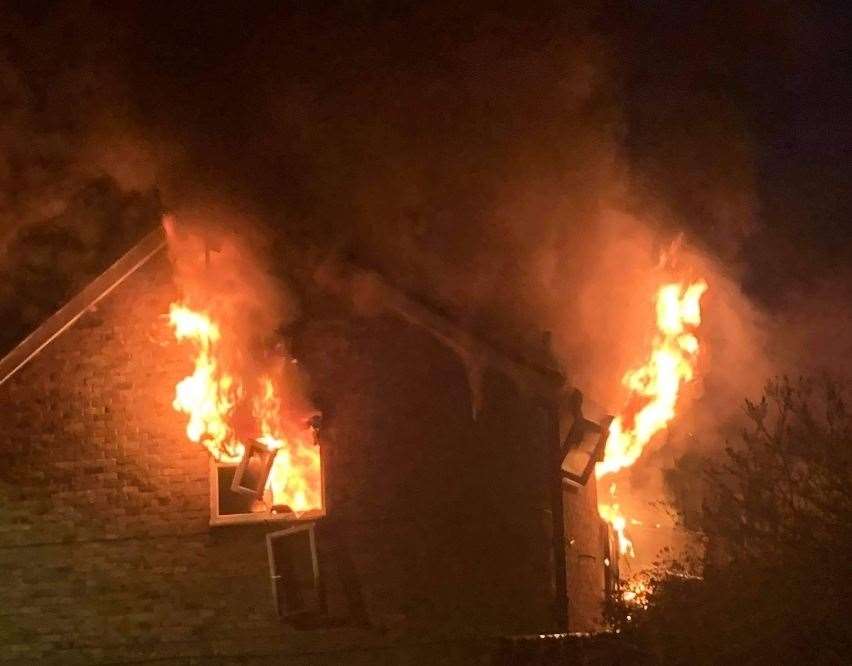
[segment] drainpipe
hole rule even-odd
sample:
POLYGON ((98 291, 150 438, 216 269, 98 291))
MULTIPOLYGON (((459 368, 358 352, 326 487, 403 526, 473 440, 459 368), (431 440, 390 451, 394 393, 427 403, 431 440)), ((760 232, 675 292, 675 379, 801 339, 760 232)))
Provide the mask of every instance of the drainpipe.
POLYGON ((561 466, 561 447, 558 412, 558 403, 555 398, 546 408, 548 430, 547 434, 549 451, 548 480, 550 488, 550 498, 552 521, 552 554, 554 566, 553 576, 555 592, 554 607, 554 617, 558 632, 568 631, 569 619, 567 579, 567 566, 561 466))
MULTIPOLYGON (((544 412, 546 420, 547 453, 548 463, 546 478, 549 485, 552 523, 552 552, 554 593, 553 608, 555 624, 558 632, 568 631, 569 619, 564 513, 561 464, 562 466, 562 446, 559 417, 560 396, 565 379, 563 375, 560 380, 545 397, 544 412)), ((542 347, 549 366, 554 367, 558 366, 552 348, 552 336, 550 331, 544 331, 542 337, 542 347)))

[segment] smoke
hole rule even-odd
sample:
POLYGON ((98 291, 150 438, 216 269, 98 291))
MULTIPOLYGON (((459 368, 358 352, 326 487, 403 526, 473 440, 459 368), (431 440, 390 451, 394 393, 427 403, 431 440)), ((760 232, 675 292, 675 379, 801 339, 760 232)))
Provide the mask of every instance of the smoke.
POLYGON ((161 207, 157 191, 155 161, 131 118, 126 87, 120 72, 122 30, 87 9, 90 3, 77 2, 52 4, 27 3, 16 10, 6 3, 0 13, 0 202, 0 312, 5 323, 0 339, 0 351, 6 350, 47 317, 157 223, 161 207))
MULTIPOLYGON (((83 3, 64 3, 33 19, 19 12, 0 66, 4 95, 0 207, 6 245, 22 229, 58 218, 97 177, 112 202, 155 185, 165 207, 240 235, 265 234, 256 245, 281 246, 302 257, 346 257, 453 314, 460 322, 509 347, 537 346, 542 330, 551 330, 556 354, 573 384, 611 412, 626 398, 620 377, 646 357, 653 331, 653 292, 665 280, 702 277, 711 285, 705 299, 701 379, 689 386, 676 430, 657 450, 666 464, 689 447, 718 451, 745 395, 754 395, 771 374, 841 367, 849 352, 849 274, 839 271, 852 252, 842 219, 848 220, 848 170, 840 167, 848 140, 839 124, 849 108, 828 92, 849 90, 832 55, 844 34, 832 16, 803 3, 697 6, 623 2, 571 10, 556 2, 498 11, 472 3, 310 3, 304 6, 259 2, 217 6, 131 4, 94 13, 83 3), (686 239, 676 267, 660 268, 660 256, 680 233, 686 239), (834 139, 801 138, 803 125, 834 139)), ((275 304, 263 286, 267 331, 298 315, 292 304, 275 304)), ((78 213, 71 227, 102 218, 101 235, 126 213, 78 213)))
POLYGON ((263 237, 249 231, 253 228, 243 212, 210 206, 202 208, 183 209, 164 218, 174 282, 179 292, 178 303, 209 318, 218 327, 221 337, 212 351, 222 376, 228 375, 238 387, 233 391, 237 402, 228 418, 238 439, 259 436, 258 402, 263 400, 264 390, 272 390, 277 404, 273 427, 276 438, 302 435, 309 417, 315 412, 308 397, 307 379, 293 360, 287 344, 287 328, 299 318, 299 305, 288 285, 273 276, 263 237), (239 226, 240 234, 234 233, 233 226, 239 226))

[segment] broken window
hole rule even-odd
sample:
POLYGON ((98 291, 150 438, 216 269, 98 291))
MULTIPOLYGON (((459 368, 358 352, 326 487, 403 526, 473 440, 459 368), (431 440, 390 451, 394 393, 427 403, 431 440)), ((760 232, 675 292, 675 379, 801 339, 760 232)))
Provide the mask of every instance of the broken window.
POLYGON ((258 498, 262 498, 266 488, 267 482, 277 451, 272 450, 255 440, 250 440, 245 447, 245 452, 242 460, 237 466, 234 473, 231 488, 233 492, 251 496, 258 498))
POLYGON ((267 507, 262 498, 232 491, 238 466, 234 464, 221 464, 213 463, 211 470, 211 523, 214 516, 221 522, 242 522, 240 521, 230 521, 226 519, 255 514, 262 514, 267 512, 267 507))
POLYGON ((583 397, 579 390, 574 390, 560 408, 560 431, 563 437, 562 444, 562 459, 561 468, 563 478, 575 484, 585 485, 594 469, 595 464, 603 459, 606 442, 613 417, 606 415, 595 421, 589 419, 584 416, 582 407, 583 397))
POLYGON ((249 440, 244 446, 244 454, 239 463, 222 463, 210 460, 210 525, 220 525, 277 520, 284 521, 303 521, 314 520, 325 515, 324 466, 320 450, 319 430, 321 421, 318 415, 309 420, 311 440, 299 442, 288 449, 271 448, 259 440, 249 440))
POLYGON ((265 487, 268 471, 264 473, 264 467, 268 462, 263 455, 253 454, 248 460, 244 459, 240 464, 218 463, 211 458, 210 463, 210 525, 214 526, 257 522, 280 521, 311 521, 325 515, 324 486, 321 475, 320 482, 320 494, 322 498, 320 507, 300 512, 292 510, 289 505, 276 505, 271 491, 265 487))
POLYGON ((295 621, 313 619, 324 615, 324 597, 321 586, 314 523, 295 526, 271 533, 267 535, 267 546, 273 597, 277 613, 282 618, 295 621))

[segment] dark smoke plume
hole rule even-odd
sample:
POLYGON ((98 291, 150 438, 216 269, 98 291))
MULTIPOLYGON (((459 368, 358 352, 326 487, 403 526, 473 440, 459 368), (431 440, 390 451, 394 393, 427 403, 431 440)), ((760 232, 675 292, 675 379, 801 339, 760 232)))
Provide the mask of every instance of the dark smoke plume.
POLYGON ((0 354, 11 347, 99 273, 159 221, 161 206, 155 183, 152 157, 130 119, 126 90, 119 71, 121 32, 89 11, 90 3, 43 4, 22 5, 17 11, 6 5, 0 12, 0 228, 0 316, 5 324, 0 335, 0 354))
MULTIPOLYGON (((620 380, 624 371, 644 359, 653 330, 653 293, 659 282, 688 275, 709 281, 705 322, 707 349, 702 381, 691 389, 698 429, 724 422, 764 374, 825 364, 848 349, 848 299, 838 280, 838 270, 852 255, 848 231, 850 174, 835 161, 850 138, 836 118, 849 117, 848 83, 836 55, 845 33, 830 11, 802 3, 713 3, 604 3, 576 10, 557 2, 495 8, 489 3, 389 3, 367 1, 334 3, 153 3, 39 3, 10 14, 3 72, 8 124, 3 134, 3 220, 6 245, 22 256, 42 242, 32 229, 45 224, 78 230, 100 218, 100 234, 155 215, 154 185, 165 208, 176 210, 223 206, 260 222, 270 244, 307 257, 345 257, 455 314, 465 324, 511 346, 537 344, 546 328, 570 380, 612 411, 625 399, 620 380), (659 269, 659 254, 681 233, 686 238, 679 275, 659 269), (93 213, 73 203, 100 182, 93 213), (833 140, 800 136, 802 125, 833 140)), ((75 255, 67 259, 76 285, 96 266, 75 255)))

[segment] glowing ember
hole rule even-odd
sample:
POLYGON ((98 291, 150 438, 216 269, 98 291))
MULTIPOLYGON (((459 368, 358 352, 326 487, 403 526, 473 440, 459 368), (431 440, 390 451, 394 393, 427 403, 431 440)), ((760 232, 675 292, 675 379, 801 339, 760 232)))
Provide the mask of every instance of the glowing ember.
POLYGON ((218 323, 206 313, 194 310, 176 302, 170 309, 169 319, 178 340, 192 342, 196 349, 194 373, 177 383, 173 407, 189 416, 186 432, 189 439, 205 446, 215 460, 226 463, 237 463, 243 458, 245 448, 239 436, 251 436, 277 453, 267 483, 273 505, 286 505, 296 513, 322 508, 320 455, 318 447, 314 445, 312 434, 304 424, 287 428, 283 422, 281 393, 272 374, 260 375, 256 386, 245 386, 241 378, 227 371, 220 348, 223 344, 223 333, 218 323), (240 424, 247 432, 238 434, 235 428, 240 410, 250 401, 251 407, 251 424, 240 424))
MULTIPOLYGON (((647 608, 649 601, 648 597, 653 593, 653 587, 647 579, 640 576, 636 576, 627 581, 621 595, 624 602, 632 606, 640 608, 647 608)), ((628 616, 627 620, 630 620, 630 616, 628 616)))
MULTIPOLYGON (((656 318, 658 333, 654 340, 650 357, 644 365, 626 373, 622 381, 631 393, 625 410, 611 424, 603 461, 596 466, 596 475, 598 479, 634 464, 653 437, 666 428, 674 417, 681 385, 693 379, 699 347, 698 339, 694 332, 701 322, 700 299, 709 286, 701 280, 690 284, 672 283, 664 285, 657 291, 656 306, 656 318)), ((619 533, 620 552, 633 557, 633 546, 625 533, 627 521, 620 511, 618 504, 599 503, 599 515, 619 533)), ((614 495, 614 483, 609 492, 614 495)))

